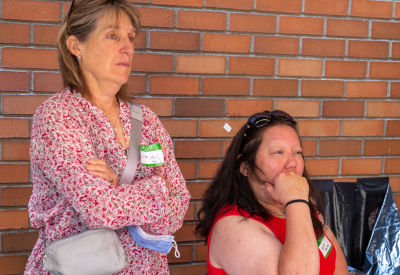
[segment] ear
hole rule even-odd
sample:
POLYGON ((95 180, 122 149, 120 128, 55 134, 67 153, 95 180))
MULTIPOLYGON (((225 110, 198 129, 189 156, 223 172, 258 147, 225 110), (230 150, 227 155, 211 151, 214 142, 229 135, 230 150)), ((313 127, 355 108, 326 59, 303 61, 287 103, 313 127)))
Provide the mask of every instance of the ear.
POLYGON ((82 55, 81 44, 77 38, 73 35, 72 35, 68 37, 66 41, 66 45, 69 50, 71 53, 72 54, 77 57, 82 55))
POLYGON ((240 167, 240 172, 243 176, 247 177, 248 175, 248 166, 246 162, 241 162, 240 167))

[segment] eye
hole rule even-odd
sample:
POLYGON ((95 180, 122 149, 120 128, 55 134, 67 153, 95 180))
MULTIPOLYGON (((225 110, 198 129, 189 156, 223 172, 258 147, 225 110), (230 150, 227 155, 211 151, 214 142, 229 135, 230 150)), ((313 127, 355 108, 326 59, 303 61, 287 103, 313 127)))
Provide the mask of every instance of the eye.
POLYGON ((107 38, 115 40, 116 38, 117 40, 117 35, 114 33, 110 33, 112 34, 108 34, 107 37, 107 38))
POLYGON ((283 151, 279 150, 275 151, 272 153, 275 155, 279 155, 283 154, 283 151))
POLYGON ((303 152, 301 151, 296 151, 296 154, 299 155, 303 155, 303 152))
POLYGON ((133 41, 134 43, 135 37, 134 35, 130 35, 129 38, 129 39, 132 43, 133 41))

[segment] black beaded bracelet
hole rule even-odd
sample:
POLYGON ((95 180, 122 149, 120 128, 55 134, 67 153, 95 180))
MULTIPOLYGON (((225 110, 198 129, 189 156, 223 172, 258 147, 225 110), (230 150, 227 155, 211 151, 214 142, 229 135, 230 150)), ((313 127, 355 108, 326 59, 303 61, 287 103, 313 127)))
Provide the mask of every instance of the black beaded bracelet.
POLYGON ((288 205, 293 204, 291 203, 301 202, 305 203, 309 206, 310 206, 309 202, 307 200, 299 199, 294 199, 296 200, 292 200, 286 203, 285 208, 286 209, 288 205))

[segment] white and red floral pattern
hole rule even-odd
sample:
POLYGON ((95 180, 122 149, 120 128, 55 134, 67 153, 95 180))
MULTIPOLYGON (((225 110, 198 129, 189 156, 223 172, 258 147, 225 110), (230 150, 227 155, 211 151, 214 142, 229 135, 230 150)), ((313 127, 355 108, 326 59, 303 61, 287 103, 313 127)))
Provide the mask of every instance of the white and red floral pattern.
MULTIPOLYGON (((125 227, 129 225, 141 225, 145 231, 160 234, 172 234, 181 227, 190 198, 184 179, 174 157, 172 140, 154 112, 143 105, 143 121, 141 143, 145 145, 160 143, 164 154, 165 166, 147 167, 138 164, 137 173, 132 183, 118 186, 111 185, 107 180, 90 175, 85 168, 89 160, 95 158, 104 159, 117 175, 121 176, 127 160, 126 153, 116 138, 111 124, 102 111, 93 105, 79 93, 64 89, 43 103, 36 111, 33 119, 31 145, 31 167, 33 190, 29 203, 29 214, 32 227, 40 228, 39 237, 28 260, 25 274, 49 274, 42 270, 42 260, 45 244, 93 228, 108 228, 117 230, 126 253, 130 265, 118 274, 169 274, 167 255, 138 246, 134 241, 125 227), (156 175, 163 175, 168 181, 170 186, 168 190, 163 179, 156 175)), ((131 122, 128 102, 120 102, 120 118, 125 132, 130 134, 131 122)))

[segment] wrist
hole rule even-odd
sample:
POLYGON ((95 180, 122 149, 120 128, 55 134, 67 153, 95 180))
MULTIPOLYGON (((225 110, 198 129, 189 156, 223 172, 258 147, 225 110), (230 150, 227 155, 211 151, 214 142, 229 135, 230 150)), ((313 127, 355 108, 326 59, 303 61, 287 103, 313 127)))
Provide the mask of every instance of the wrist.
POLYGON ((303 203, 308 205, 310 207, 309 201, 308 200, 300 199, 295 199, 288 201, 285 205, 285 209, 290 205, 299 203, 303 203))

